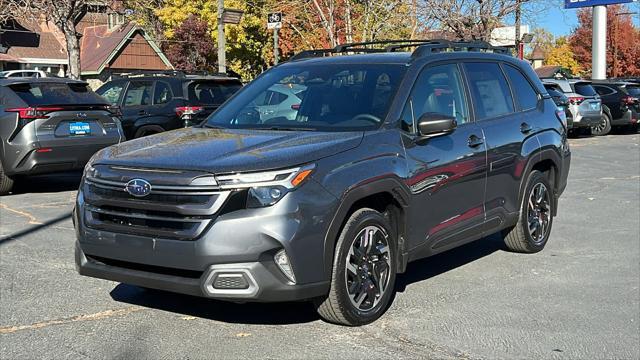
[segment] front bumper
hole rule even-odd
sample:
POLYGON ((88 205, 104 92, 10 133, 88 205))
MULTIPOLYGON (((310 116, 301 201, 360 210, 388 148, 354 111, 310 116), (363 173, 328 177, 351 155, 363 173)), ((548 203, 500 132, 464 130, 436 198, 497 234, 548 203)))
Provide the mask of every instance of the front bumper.
POLYGON ((260 262, 211 265, 197 278, 176 275, 162 274, 156 272, 133 269, 122 266, 123 262, 118 262, 119 266, 109 265, 92 258, 88 259, 78 243, 76 243, 75 255, 76 269, 82 275, 125 283, 133 285, 195 296, 241 301, 272 302, 302 300, 320 296, 327 293, 329 289, 329 282, 321 282, 306 284, 288 284, 281 274, 276 273, 277 269, 260 262), (245 289, 217 289, 213 287, 214 276, 221 274, 246 274, 251 280, 250 286, 245 289))
POLYGON ((217 215, 201 236, 192 240, 181 240, 101 230, 87 226, 85 211, 86 206, 83 191, 79 192, 73 216, 78 240, 76 246, 76 265, 79 273, 83 275, 168 291, 218 299, 265 302, 309 299, 328 293, 330 280, 325 277, 325 268, 331 259, 324 259, 324 236, 337 206, 337 199, 311 179, 271 207, 256 209, 243 209, 217 215), (274 262, 274 256, 281 248, 286 251, 296 278, 295 284, 285 276, 274 262), (213 286, 219 274, 231 277, 241 277, 247 287, 231 289, 213 286))

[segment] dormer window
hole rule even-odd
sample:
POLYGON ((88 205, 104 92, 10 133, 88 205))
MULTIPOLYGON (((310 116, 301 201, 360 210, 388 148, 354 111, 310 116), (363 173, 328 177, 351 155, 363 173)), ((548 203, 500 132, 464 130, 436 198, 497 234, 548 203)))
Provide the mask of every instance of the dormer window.
POLYGON ((108 24, 109 30, 110 30, 125 23, 125 16, 124 14, 114 13, 109 13, 108 18, 108 24))

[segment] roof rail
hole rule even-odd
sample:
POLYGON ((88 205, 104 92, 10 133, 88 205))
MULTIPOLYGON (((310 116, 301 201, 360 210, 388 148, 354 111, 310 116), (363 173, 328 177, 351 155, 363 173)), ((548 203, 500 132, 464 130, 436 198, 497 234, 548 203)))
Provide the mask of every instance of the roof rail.
POLYGON ((370 53, 395 52, 401 49, 416 47, 411 56, 413 59, 440 52, 451 51, 483 51, 510 55, 510 49, 503 47, 495 47, 484 41, 452 41, 439 39, 431 40, 387 40, 342 44, 333 48, 306 50, 299 53, 290 58, 291 61, 307 58, 329 56, 334 54, 355 53, 370 53), (384 45, 384 48, 379 47, 384 45))
POLYGON ((511 54, 508 48, 502 47, 495 47, 484 41, 460 41, 438 40, 434 40, 432 43, 419 46, 412 54, 412 58, 419 58, 434 53, 449 51, 483 51, 509 55, 511 54))
POLYGON ((188 72, 180 70, 133 70, 125 73, 118 74, 114 74, 114 77, 125 78, 135 77, 150 76, 169 76, 174 77, 185 78, 189 76, 216 76, 233 77, 233 75, 223 73, 203 71, 192 71, 188 72))

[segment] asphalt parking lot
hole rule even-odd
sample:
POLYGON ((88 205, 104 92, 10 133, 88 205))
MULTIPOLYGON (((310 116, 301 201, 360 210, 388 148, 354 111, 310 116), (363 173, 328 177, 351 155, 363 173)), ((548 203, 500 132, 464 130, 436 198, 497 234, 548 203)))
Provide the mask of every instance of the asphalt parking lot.
POLYGON ((622 134, 572 140, 573 161, 567 189, 562 198, 547 249, 533 256, 506 252, 499 237, 494 236, 410 265, 407 273, 399 276, 395 301, 387 313, 377 322, 361 328, 339 327, 322 322, 307 303, 263 304, 235 304, 142 289, 133 286, 79 276, 74 269, 73 256, 75 236, 70 216, 79 174, 43 176, 19 182, 15 194, 0 198, 0 357, 4 359, 30 358, 144 358, 161 359, 190 358, 420 358, 614 358, 635 359, 640 358, 640 134, 622 134))

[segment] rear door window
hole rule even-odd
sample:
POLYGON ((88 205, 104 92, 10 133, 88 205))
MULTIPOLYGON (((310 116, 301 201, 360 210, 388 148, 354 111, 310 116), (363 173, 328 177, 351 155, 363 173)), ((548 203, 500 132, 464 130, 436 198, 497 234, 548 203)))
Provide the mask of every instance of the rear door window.
POLYGON ((173 96, 170 88, 168 84, 162 81, 157 81, 155 86, 154 95, 154 104, 157 105, 165 104, 171 101, 173 96))
POLYGON ((188 85, 188 97, 191 102, 198 105, 219 105, 223 103, 241 88, 241 84, 236 82, 224 81, 196 81, 188 85))
POLYGON ((152 81, 131 81, 131 82, 126 92, 125 97, 124 106, 143 106, 151 104, 152 88, 152 81))
POLYGON ((537 93, 531 85, 530 83, 521 72, 512 66, 506 65, 504 68, 506 74, 511 84, 513 93, 519 106, 521 111, 529 110, 537 107, 538 99, 537 93))
POLYGON ((498 117, 509 114, 514 112, 514 108, 513 101, 509 87, 501 69, 497 63, 488 63, 465 63, 464 65, 469 81, 470 88, 476 112, 476 118, 480 120, 498 117))
POLYGON ((597 94, 595 90, 591 84, 589 83, 583 82, 579 82, 574 84, 574 91, 579 94, 585 96, 596 96, 597 94))
POLYGON ((104 104, 105 100, 90 89, 86 83, 60 83, 48 82, 46 83, 22 83, 9 85, 9 88, 13 91, 26 103, 30 106, 51 105, 100 104, 104 104))

